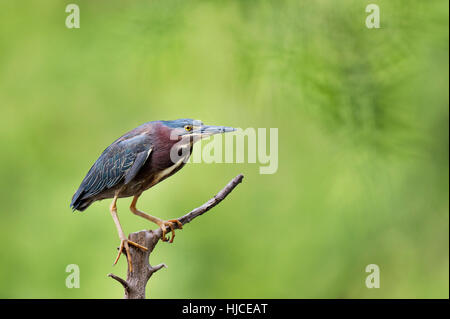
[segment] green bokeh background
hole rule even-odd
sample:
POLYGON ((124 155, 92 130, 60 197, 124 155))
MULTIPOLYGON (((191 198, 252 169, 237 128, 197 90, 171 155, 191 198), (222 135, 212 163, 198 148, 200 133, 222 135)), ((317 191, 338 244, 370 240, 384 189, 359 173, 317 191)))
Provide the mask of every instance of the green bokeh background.
MULTIPOLYGON (((84 213, 73 214, 69 208, 70 199, 87 170, 104 148, 123 133, 149 120, 191 117, 208 123, 247 128, 279 128, 279 168, 275 175, 259 175, 259 164, 192 164, 143 195, 140 201, 141 209, 167 219, 181 215, 203 203, 239 172, 245 175, 244 181, 223 203, 179 232, 174 244, 160 243, 150 261, 154 264, 163 262, 170 266, 152 277, 147 293, 153 298, 449 298, 449 144, 448 1, 351 0, 341 1, 74 1, 0 1, 0 148, 0 238, 2 245, 0 268, 0 298, 121 298, 123 289, 106 275, 111 272, 123 276, 126 270, 125 258, 112 268, 119 240, 108 209, 109 201, 96 202, 84 213), (77 3, 81 11, 81 29, 66 29, 66 4, 77 3), (365 6, 371 2, 380 5, 381 29, 367 29, 365 6), (381 288, 368 290, 365 285, 367 264, 378 264, 381 271, 381 288), (81 272, 80 289, 68 289, 65 285, 67 264, 78 264, 81 272)), ((128 212, 129 199, 121 199, 117 207, 125 232, 155 227, 128 212)))

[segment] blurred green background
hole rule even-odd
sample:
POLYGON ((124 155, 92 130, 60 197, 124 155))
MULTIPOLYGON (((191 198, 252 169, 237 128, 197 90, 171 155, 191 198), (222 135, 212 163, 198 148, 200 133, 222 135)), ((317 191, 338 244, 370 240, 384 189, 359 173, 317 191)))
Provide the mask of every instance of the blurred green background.
MULTIPOLYGON (((220 205, 179 232, 173 245, 160 243, 149 262, 169 265, 151 279, 147 293, 151 298, 449 298, 449 144, 448 1, 349 0, 345 1, 0 1, 0 132, 1 238, 0 289, 1 298, 121 298, 124 294, 119 284, 106 276, 111 272, 121 276, 127 271, 124 257, 112 268, 119 240, 108 209, 109 201, 96 202, 86 212, 73 214, 69 208, 70 199, 89 168, 104 148, 123 133, 147 121, 191 117, 210 124, 279 129, 279 168, 275 175, 259 175, 259 164, 192 164, 141 196, 140 209, 167 219, 179 216, 206 201, 238 173, 246 175, 243 183, 220 205), (80 5, 81 29, 67 29, 65 6, 71 2, 80 5), (380 5, 381 29, 367 29, 365 6, 371 2, 380 5), (366 264, 380 265, 381 289, 365 288, 366 264), (81 273, 80 289, 67 289, 65 284, 67 264, 79 264, 81 273)), ((117 209, 126 233, 155 227, 128 212, 130 199, 121 199, 117 209)))

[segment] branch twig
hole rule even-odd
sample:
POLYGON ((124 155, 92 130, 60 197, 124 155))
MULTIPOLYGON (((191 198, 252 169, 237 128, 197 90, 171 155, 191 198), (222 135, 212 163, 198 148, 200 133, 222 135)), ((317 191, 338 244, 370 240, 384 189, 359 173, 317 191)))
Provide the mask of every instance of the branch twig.
MULTIPOLYGON (((160 264, 152 267, 149 263, 149 258, 151 253, 162 236, 162 231, 160 227, 156 230, 144 230, 139 232, 131 233, 128 238, 133 241, 148 248, 147 252, 130 245, 130 253, 133 266, 133 272, 127 271, 127 281, 113 274, 107 275, 116 280, 124 287, 125 293, 124 299, 145 299, 145 289, 148 281, 153 273, 163 268, 167 268, 166 264, 160 264)), ((220 191, 212 198, 201 206, 194 209, 178 219, 183 226, 197 217, 205 213, 214 207, 227 197, 239 183, 241 183, 244 176, 240 174, 234 178, 220 191)), ((179 228, 177 224, 173 224, 175 229, 179 228)))
POLYGON ((107 275, 109 276, 107 277, 110 277, 114 279, 120 283, 124 288, 125 290, 129 290, 129 286, 127 282, 123 279, 111 273, 107 275))

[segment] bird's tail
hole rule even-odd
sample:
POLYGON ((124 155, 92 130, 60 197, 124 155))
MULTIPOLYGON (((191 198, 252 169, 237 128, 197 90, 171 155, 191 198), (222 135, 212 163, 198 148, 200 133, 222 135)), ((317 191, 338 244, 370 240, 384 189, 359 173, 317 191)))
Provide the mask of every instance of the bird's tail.
POLYGON ((73 196, 72 199, 70 206, 71 207, 73 211, 77 210, 79 211, 83 211, 87 208, 93 203, 92 199, 88 198, 83 198, 84 189, 81 186, 73 196))

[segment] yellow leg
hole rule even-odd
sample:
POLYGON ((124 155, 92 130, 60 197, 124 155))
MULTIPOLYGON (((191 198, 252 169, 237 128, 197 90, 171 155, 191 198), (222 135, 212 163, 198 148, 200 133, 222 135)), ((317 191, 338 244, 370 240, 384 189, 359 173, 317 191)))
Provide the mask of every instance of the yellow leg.
POLYGON ((168 242, 172 243, 174 239, 175 235, 174 225, 172 224, 176 223, 179 229, 182 229, 182 224, 179 220, 175 219, 170 219, 172 220, 165 221, 159 218, 152 216, 141 211, 136 208, 136 204, 139 197, 139 195, 135 196, 134 196, 133 200, 130 206, 130 208, 131 212, 152 222, 158 225, 162 230, 162 236, 161 240, 164 241, 168 241, 168 240, 165 236, 167 231, 167 227, 169 227, 171 231, 172 235, 170 241, 168 242))
POLYGON ((121 227, 117 213, 117 209, 116 205, 117 199, 117 194, 114 198, 112 203, 110 207, 110 211, 114 222, 115 224, 121 241, 119 251, 117 256, 114 262, 114 266, 117 263, 122 253, 123 249, 125 249, 129 267, 130 271, 131 273, 132 271, 132 267, 131 256, 129 250, 129 244, 141 249, 146 250, 147 250, 147 248, 134 242, 127 239, 121 227))

